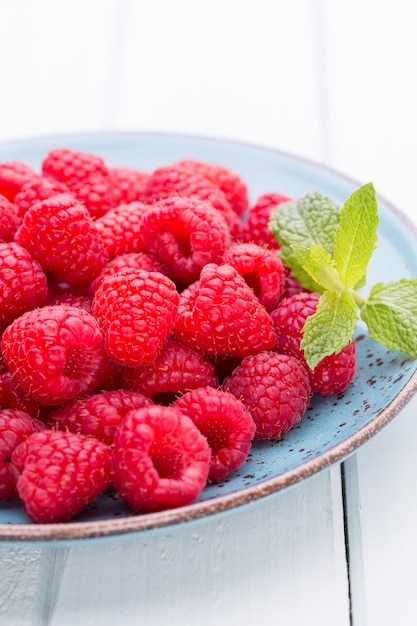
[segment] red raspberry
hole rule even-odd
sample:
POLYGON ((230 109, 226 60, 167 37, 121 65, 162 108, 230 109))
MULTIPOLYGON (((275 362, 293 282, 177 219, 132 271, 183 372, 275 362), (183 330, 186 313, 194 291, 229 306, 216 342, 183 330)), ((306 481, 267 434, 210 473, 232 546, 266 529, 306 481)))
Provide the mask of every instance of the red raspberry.
POLYGON ((42 266, 47 271, 72 285, 88 285, 101 271, 108 259, 107 252, 86 208, 69 194, 61 194, 34 204, 25 213, 22 224, 15 235, 15 241, 25 247, 42 266))
POLYGON ((275 347, 275 339, 272 321, 265 308, 261 305, 253 292, 234 268, 228 265, 207 264, 201 271, 200 279, 191 285, 181 293, 175 329, 175 333, 178 339, 205 354, 214 355, 228 355, 239 357, 275 347))
POLYGON ((281 298, 282 300, 298 293, 305 292, 310 292, 310 290, 304 288, 297 278, 293 276, 291 272, 288 268, 284 266, 285 275, 284 288, 283 293, 281 298))
POLYGON ((250 413, 238 399, 233 395, 217 389, 201 387, 185 394, 180 398, 174 404, 182 413, 190 418, 207 440, 212 453, 208 480, 217 481, 223 479, 232 471, 240 467, 245 461, 249 453, 256 428, 250 413))
POLYGON ((13 241, 14 235, 19 225, 19 220, 16 205, 11 202, 4 196, 0 194, 0 240, 7 242, 13 241))
POLYGON ((17 481, 17 489, 25 511, 36 523, 56 523, 70 519, 80 512, 111 484, 112 476, 110 447, 95 438, 61 431, 44 430, 30 436, 17 447, 12 454, 11 467, 17 481))
POLYGON ((148 271, 161 271, 161 265, 155 260, 153 256, 145 252, 131 252, 115 257, 106 264, 102 271, 93 282, 90 287, 89 295, 93 296, 104 279, 105 278, 121 271, 125 271, 129 269, 144 269, 148 271))
POLYGON ((178 282, 187 284, 197 279, 203 266, 212 262, 219 262, 227 247, 229 240, 229 229, 221 216, 209 203, 174 196, 158 202, 145 213, 142 218, 142 235, 146 249, 161 263, 165 274, 178 282))
POLYGON ((64 293, 52 295, 48 299, 46 304, 51 305, 61 304, 73 306, 80 307, 89 312, 91 311, 91 301, 89 297, 84 296, 80 294, 73 293, 67 292, 69 293, 64 293))
POLYGON ((174 339, 169 338, 156 358, 150 365, 123 369, 122 382, 123 387, 140 392, 147 396, 151 397, 153 401, 162 404, 167 404, 175 397, 189 390, 204 386, 217 387, 218 381, 214 367, 205 357, 195 350, 174 339))
POLYGON ((109 169, 109 178, 111 182, 116 200, 116 205, 124 203, 130 203, 136 201, 143 201, 143 195, 150 173, 132 168, 124 167, 114 167, 109 169))
POLYGON ((27 165, 19 161, 14 161, 6 163, 0 163, 0 194, 6 197, 8 200, 13 201, 18 192, 26 182, 37 176, 37 174, 27 165))
POLYGON ((48 417, 47 423, 51 429, 93 436, 106 443, 112 444, 116 430, 126 413, 131 410, 151 405, 152 401, 140 393, 121 389, 98 393, 84 398, 76 399, 52 410, 48 417))
POLYGON ((0 410, 0 500, 17 497, 17 492, 15 486, 15 481, 14 477, 10 471, 10 458, 14 449, 23 441, 33 433, 46 429, 46 427, 41 421, 32 418, 26 412, 18 410, 7 409, 5 410, 0 410))
POLYGON ((10 409, 22 411, 37 419, 43 420, 48 412, 46 407, 37 402, 26 392, 22 388, 8 370, 6 370, 0 374, 0 409, 10 409))
POLYGON ((116 206, 116 196, 114 192, 113 186, 109 178, 100 174, 92 174, 85 178, 70 180, 66 183, 71 193, 78 201, 82 202, 87 209, 90 215, 94 218, 100 217, 116 206))
POLYGON ((104 360, 103 336, 95 319, 82 308, 62 305, 53 305, 31 310, 16 318, 4 331, 1 344, 2 350, 7 367, 23 389, 36 400, 46 405, 58 405, 79 395, 92 393, 97 386, 103 368, 104 360))
POLYGON ((154 171, 150 176, 145 189, 144 198, 148 204, 153 204, 158 201, 173 196, 185 197, 210 203, 212 206, 222 214, 229 228, 231 236, 236 239, 240 236, 243 226, 240 219, 231 207, 225 195, 218 187, 202 176, 191 173, 177 166, 164 166, 154 171))
POLYGON ((32 178, 22 186, 20 190, 16 195, 14 201, 17 207, 18 216, 22 218, 31 205, 38 201, 41 201, 61 193, 68 193, 69 189, 67 185, 52 178, 41 176, 32 178))
POLYGON ((271 214, 280 204, 292 200, 288 196, 275 193, 267 193, 260 196, 255 204, 250 208, 247 220, 244 226, 241 239, 246 242, 252 242, 262 246, 266 246, 272 249, 278 249, 279 245, 268 226, 271 214))
POLYGON ((155 511, 187 505, 197 498, 206 484, 210 465, 211 452, 206 439, 189 418, 184 415, 176 408, 156 405, 128 412, 115 434, 114 442, 113 463, 114 474, 113 485, 121 497, 133 508, 144 511, 155 511))
POLYGON ((315 313, 320 294, 309 292, 301 292, 283 300, 271 314, 275 326, 277 338, 277 348, 280 352, 296 356, 304 363, 309 375, 312 392, 324 396, 336 394, 344 391, 354 378, 356 369, 356 344, 351 340, 338 354, 334 354, 324 358, 313 370, 306 365, 303 351, 299 348, 303 337, 302 330, 308 316, 315 313))
POLYGON ((104 215, 95 220, 94 225, 98 232, 108 253, 110 259, 114 258, 123 254, 134 252, 140 252, 144 250, 144 244, 142 234, 142 217, 145 212, 149 210, 149 206, 140 202, 133 202, 129 204, 122 204, 110 210, 104 215))
POLYGON ((294 357, 269 351, 263 352, 245 357, 230 376, 223 383, 224 390, 233 394, 236 398, 240 399, 250 412, 256 425, 255 439, 264 439, 279 438, 301 419, 307 408, 311 393, 308 374, 301 362, 294 357))
POLYGON ((91 310, 104 334, 106 353, 119 364, 133 367, 150 363, 155 359, 164 342, 172 331, 179 303, 179 295, 173 282, 162 273, 130 269, 105 278, 94 295, 91 310))
POLYGON ((65 183, 79 181, 94 175, 100 175, 106 177, 108 174, 108 169, 104 161, 101 157, 88 153, 65 148, 61 149, 58 148, 51 151, 46 155, 41 165, 42 173, 44 176, 48 176, 65 183))
POLYGON ((0 242, 0 327, 6 325, 16 317, 26 311, 43 305, 46 301, 48 293, 47 279, 43 270, 38 261, 34 260, 26 249, 14 242, 0 242))
POLYGON ((248 190, 245 182, 240 176, 223 166, 190 159, 184 159, 176 163, 176 165, 192 173, 202 176, 221 189, 234 211, 240 216, 244 214, 248 208, 249 203, 248 196, 248 190))
POLYGON ((284 266, 282 262, 274 251, 256 244, 246 243, 241 243, 230 246, 223 257, 223 262, 234 267, 245 280, 245 281, 253 290, 262 305, 269 311, 276 307, 282 295, 285 281, 284 266))

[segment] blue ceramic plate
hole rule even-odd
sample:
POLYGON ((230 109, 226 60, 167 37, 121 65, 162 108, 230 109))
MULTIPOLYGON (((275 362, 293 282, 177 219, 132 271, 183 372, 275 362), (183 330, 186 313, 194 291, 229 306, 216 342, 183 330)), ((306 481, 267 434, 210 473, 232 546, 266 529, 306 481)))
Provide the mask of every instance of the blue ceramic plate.
MULTIPOLYGON (((306 414, 296 427, 279 440, 255 442, 247 462, 223 482, 208 486, 192 505, 160 513, 138 514, 132 511, 111 493, 104 494, 75 519, 65 524, 39 525, 30 522, 17 501, 0 502, 0 539, 4 541, 62 541, 120 535, 125 533, 144 532, 194 520, 235 508, 288 487, 345 458, 373 436, 394 417, 417 389, 417 363, 401 354, 386 349, 369 339, 364 328, 358 326, 356 337, 358 345, 358 371, 354 382, 347 392, 337 397, 314 398, 306 414)), ((224 165, 239 174, 248 184, 252 202, 262 193, 274 191, 296 198, 317 190, 341 204, 360 184, 322 166, 285 153, 241 143, 206 138, 149 133, 108 133, 43 138, 0 145, 0 161, 22 160, 38 170, 43 156, 52 148, 67 147, 95 153, 102 156, 110 166, 130 166, 150 171, 158 166, 170 163, 181 158, 194 158, 224 165)), ((368 272, 368 284, 417 275, 417 230, 400 212, 383 200, 379 198, 379 242, 368 272)))

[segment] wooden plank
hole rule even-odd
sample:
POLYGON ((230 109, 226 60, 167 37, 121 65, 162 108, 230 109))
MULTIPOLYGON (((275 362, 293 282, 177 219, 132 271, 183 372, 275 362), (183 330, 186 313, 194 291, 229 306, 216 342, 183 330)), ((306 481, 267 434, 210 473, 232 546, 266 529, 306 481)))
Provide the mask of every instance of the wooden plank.
POLYGON ((120 3, 115 0, 74 0, 70 3, 57 3, 52 0, 40 0, 34 3, 29 0, 22 0, 16 3, 0 2, 0 21, 2 33, 0 44, 2 87, 0 130, 0 139, 11 139, 66 132, 100 130, 109 126, 112 120, 119 65, 119 52, 123 37, 125 3, 120 3))
POLYGON ((320 84, 316 30, 315 3, 310 0, 296 0, 292 2, 275 2, 260 0, 254 3, 237 0, 212 0, 208 3, 196 3, 191 0, 179 0, 174 3, 158 0, 145 0, 132 4, 124 44, 124 59, 120 80, 120 98, 115 123, 119 129, 148 129, 213 135, 263 144, 316 158, 321 147, 320 84))
POLYGON ((68 626, 78 622, 88 626, 98 623, 102 626, 113 625, 116 617, 125 626, 141 623, 153 625, 210 626, 214 623, 224 626, 248 626, 254 623, 279 623, 297 626, 349 626, 349 611, 339 467, 320 473, 300 485, 252 505, 193 524, 120 540, 75 545, 68 551, 61 573, 61 583, 54 592, 54 601, 49 619, 51 626, 68 626))

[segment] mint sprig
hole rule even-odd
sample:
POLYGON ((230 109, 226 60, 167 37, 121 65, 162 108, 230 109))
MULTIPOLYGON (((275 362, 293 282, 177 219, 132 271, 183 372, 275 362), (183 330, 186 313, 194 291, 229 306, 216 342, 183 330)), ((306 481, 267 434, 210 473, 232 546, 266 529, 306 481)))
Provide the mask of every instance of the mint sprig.
POLYGON ((331 200, 316 192, 298 200, 281 204, 271 215, 269 226, 280 246, 280 257, 305 288, 321 293, 316 312, 306 320, 303 330, 302 348, 308 365, 313 369, 325 357, 341 351, 352 338, 359 318, 367 325, 369 336, 386 347, 400 351, 413 358, 417 358, 417 277, 386 283, 379 283, 373 286, 366 300, 359 291, 365 284, 368 264, 377 245, 378 209, 374 186, 370 182, 352 193, 341 208, 331 200))

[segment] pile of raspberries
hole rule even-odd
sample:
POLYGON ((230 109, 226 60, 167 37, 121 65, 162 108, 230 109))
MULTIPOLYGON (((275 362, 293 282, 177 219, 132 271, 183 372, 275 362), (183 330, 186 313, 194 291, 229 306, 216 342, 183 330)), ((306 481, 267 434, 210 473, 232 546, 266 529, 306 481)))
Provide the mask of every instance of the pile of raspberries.
POLYGON ((225 167, 187 158, 149 172, 127 167, 110 167, 99 156, 69 149, 55 149, 44 156, 39 173, 20 161, 0 163, 0 499, 19 498, 27 515, 37 523, 55 523, 71 519, 104 490, 111 490, 137 512, 150 512, 187 505, 197 498, 208 482, 221 481, 245 462, 254 440, 280 438, 304 416, 312 394, 330 395, 342 392, 354 378, 356 357, 353 341, 337 355, 325 358, 312 372, 306 364, 300 346, 304 322, 315 310, 320 295, 304 290, 279 259, 277 243, 267 227, 271 211, 290 198, 274 191, 265 193, 251 206, 247 187, 242 178, 225 167))

